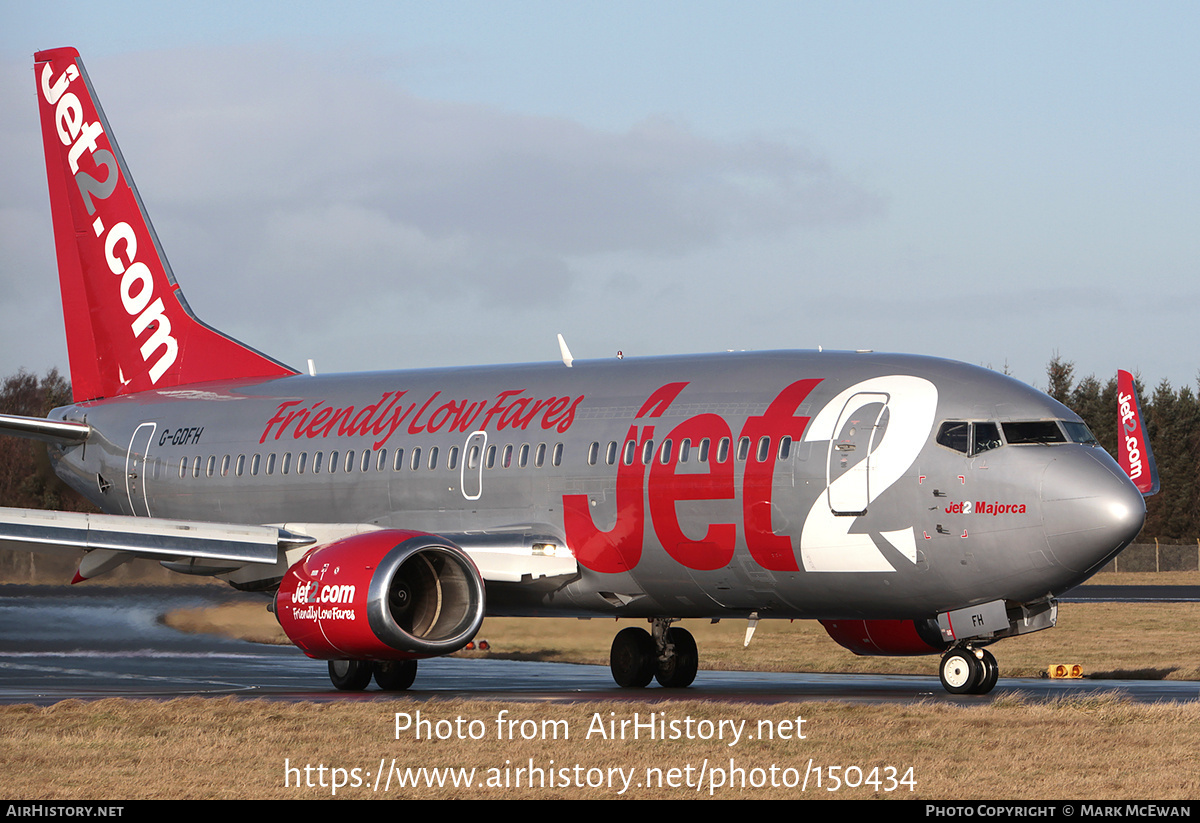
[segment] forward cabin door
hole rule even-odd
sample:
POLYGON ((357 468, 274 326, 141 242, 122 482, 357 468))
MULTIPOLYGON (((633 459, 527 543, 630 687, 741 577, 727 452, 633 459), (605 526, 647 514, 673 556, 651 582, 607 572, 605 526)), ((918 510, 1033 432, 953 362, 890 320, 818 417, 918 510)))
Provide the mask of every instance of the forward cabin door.
POLYGON ((853 395, 848 401, 839 416, 829 451, 827 482, 829 505, 835 516, 858 516, 866 513, 870 496, 871 449, 881 440, 882 427, 886 425, 888 394, 861 391, 853 395))

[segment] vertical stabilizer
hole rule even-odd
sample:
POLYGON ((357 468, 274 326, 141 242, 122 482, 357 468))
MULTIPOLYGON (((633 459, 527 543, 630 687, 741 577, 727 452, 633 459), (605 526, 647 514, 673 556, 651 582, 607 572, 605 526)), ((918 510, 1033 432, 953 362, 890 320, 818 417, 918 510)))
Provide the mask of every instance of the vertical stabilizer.
POLYGON ((75 48, 60 48, 35 54, 35 71, 74 396, 79 401, 213 380, 295 374, 294 370, 208 327, 191 313, 167 263, 123 158, 75 48))

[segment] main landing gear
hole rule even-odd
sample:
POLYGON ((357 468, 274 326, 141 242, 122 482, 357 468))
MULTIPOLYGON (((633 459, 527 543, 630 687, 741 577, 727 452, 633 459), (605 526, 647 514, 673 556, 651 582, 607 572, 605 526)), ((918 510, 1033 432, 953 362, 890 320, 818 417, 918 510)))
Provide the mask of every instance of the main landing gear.
POLYGON ((610 667, 615 683, 624 688, 642 688, 648 685, 651 679, 657 679, 660 685, 666 688, 686 688, 694 681, 698 668, 698 653, 694 637, 685 629, 678 627, 670 628, 671 618, 653 618, 652 633, 636 627, 627 628, 618 633, 613 642, 610 654, 610 667))
POLYGON ((985 649, 966 645, 951 648, 942 658, 939 671, 942 686, 951 694, 987 694, 995 687, 999 674, 998 664, 994 656, 985 649))
POLYGON ((337 689, 347 691, 361 691, 366 689, 373 676, 380 689, 387 691, 405 691, 413 684, 417 671, 417 660, 391 661, 331 660, 328 664, 329 675, 332 683, 337 689))

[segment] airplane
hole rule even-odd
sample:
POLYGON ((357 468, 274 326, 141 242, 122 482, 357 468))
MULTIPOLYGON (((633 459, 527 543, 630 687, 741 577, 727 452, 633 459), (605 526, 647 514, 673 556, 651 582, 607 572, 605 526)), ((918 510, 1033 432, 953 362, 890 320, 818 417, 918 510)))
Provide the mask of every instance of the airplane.
POLYGON ((261 592, 290 640, 312 659, 325 661, 336 688, 402 690, 413 685, 419 659, 457 652, 475 636, 485 615, 634 618, 648 622, 616 633, 609 660, 613 678, 621 687, 690 687, 698 673, 699 650, 680 619, 746 620, 747 642, 761 619, 816 619, 839 644, 860 655, 941 654, 940 680, 950 694, 987 694, 1000 676, 991 643, 1056 625, 1058 595, 1092 575, 1136 537, 1146 516, 1143 495, 1073 412, 1038 390, 994 371, 941 358, 860 351, 783 351, 575 360, 560 337, 561 362, 316 376, 298 371, 221 333, 195 316, 182 295, 76 49, 37 52, 35 69, 74 400, 43 419, 0 414, 0 432, 46 442, 56 473, 102 511, 97 514, 0 509, 0 548, 83 553, 74 582, 98 577, 133 558, 150 558, 181 574, 215 576, 240 590, 261 592))

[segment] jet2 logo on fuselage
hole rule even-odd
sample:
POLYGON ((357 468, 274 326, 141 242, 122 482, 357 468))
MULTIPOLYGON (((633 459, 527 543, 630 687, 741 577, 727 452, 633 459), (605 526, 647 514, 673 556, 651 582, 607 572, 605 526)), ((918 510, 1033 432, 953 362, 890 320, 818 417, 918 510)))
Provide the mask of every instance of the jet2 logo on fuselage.
MULTIPOLYGON (((649 528, 663 550, 682 566, 701 572, 726 567, 733 558, 740 530, 751 558, 765 571, 801 571, 795 544, 796 533, 777 533, 774 475, 781 439, 833 441, 838 416, 867 396, 875 404, 883 398, 892 418, 881 433, 872 437, 862 471, 827 482, 799 531, 805 571, 896 571, 869 534, 850 531, 858 516, 836 516, 830 509, 828 490, 833 485, 866 484, 869 462, 872 481, 869 497, 872 501, 899 480, 914 462, 930 433, 937 401, 936 387, 926 379, 903 375, 885 375, 855 384, 831 399, 811 418, 797 412, 823 378, 801 379, 782 388, 762 414, 747 418, 737 439, 770 444, 763 454, 748 454, 736 463, 743 466, 740 491, 742 522, 711 522, 702 537, 684 534, 676 506, 678 502, 737 501, 739 492, 734 460, 707 462, 704 472, 680 472, 677 454, 651 460, 648 451, 655 440, 655 425, 643 425, 662 415, 689 383, 668 383, 650 394, 625 436, 630 459, 618 460, 615 494, 616 522, 607 531, 596 525, 587 494, 563 495, 564 524, 567 540, 581 566, 600 573, 633 571, 640 562, 649 528), (812 436, 819 420, 821 431, 812 436)), ((706 413, 685 420, 665 435, 664 440, 716 443, 734 437, 729 423, 718 414, 706 413)), ((910 562, 916 562, 915 538, 912 525, 878 533, 910 562)))

